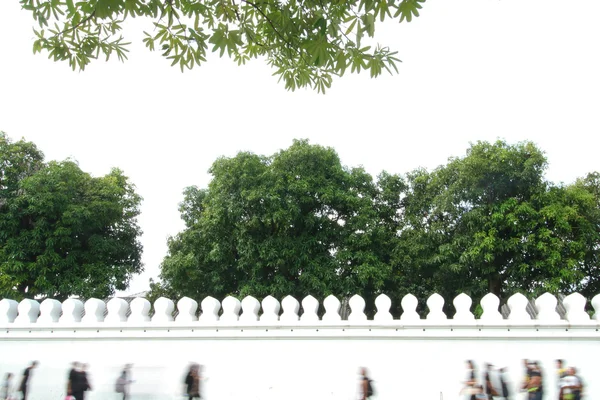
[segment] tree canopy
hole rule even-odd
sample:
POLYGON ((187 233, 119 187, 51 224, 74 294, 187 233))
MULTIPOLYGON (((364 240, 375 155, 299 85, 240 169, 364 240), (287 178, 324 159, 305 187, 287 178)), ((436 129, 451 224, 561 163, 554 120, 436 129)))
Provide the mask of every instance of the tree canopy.
POLYGON ((162 265, 162 279, 176 292, 196 297, 211 296, 224 296, 230 293, 260 296, 275 294, 281 296, 289 294, 300 296, 307 293, 321 296, 380 290, 391 267, 385 258, 386 234, 381 222, 385 218, 394 218, 394 203, 391 208, 386 190, 402 186, 398 177, 387 176, 377 185, 362 168, 347 169, 342 166, 336 153, 331 149, 311 145, 304 141, 296 141, 291 147, 270 157, 241 153, 233 158, 221 158, 214 163, 210 171, 214 177, 207 189, 187 188, 180 209, 187 228, 168 242, 169 252, 162 265))
POLYGON ((396 52, 365 38, 374 38, 376 25, 386 19, 410 21, 417 16, 425 0, 303 0, 205 0, 75 0, 57 1, 20 0, 23 9, 30 11, 38 26, 33 49, 35 53, 45 51, 52 60, 67 61, 73 69, 83 69, 94 59, 104 55, 108 59, 114 56, 123 61, 127 58, 128 44, 121 35, 122 27, 132 18, 145 18, 151 20, 143 42, 150 51, 158 50, 174 65, 178 65, 182 70, 200 65, 206 61, 209 48, 221 56, 226 55, 241 65, 254 58, 264 58, 291 91, 301 87, 312 87, 323 93, 331 85, 333 76, 342 76, 348 70, 353 73, 367 70, 372 77, 396 70, 396 52))
POLYGON ((4 133, 0 132, 0 296, 12 298, 40 296, 62 299, 74 294, 84 297, 104 297, 126 288, 132 275, 142 271, 141 256, 142 249, 138 239, 141 232, 137 223, 141 198, 136 194, 133 186, 120 170, 114 169, 105 177, 93 177, 82 171, 76 163, 70 160, 45 163, 43 154, 33 143, 24 141, 12 142, 4 133))
POLYGON ((548 163, 542 151, 531 143, 509 145, 504 142, 491 143, 479 142, 469 149, 465 157, 450 159, 448 163, 431 172, 418 171, 409 175, 409 190, 407 204, 406 216, 411 219, 399 240, 405 271, 434 284, 435 290, 450 297, 464 291, 478 298, 489 291, 501 297, 520 291, 530 293, 552 292, 597 291, 600 287, 592 279, 589 260, 595 259, 600 241, 600 220, 597 216, 598 209, 598 196, 592 191, 593 179, 581 180, 571 185, 555 185, 542 178, 548 163))
POLYGON ((411 292, 424 299, 434 291, 451 298, 463 291, 477 299, 489 291, 503 299, 516 291, 539 294, 543 291, 597 293, 600 289, 598 277, 598 254, 600 242, 600 179, 598 173, 592 173, 570 185, 556 185, 544 179, 547 161, 542 151, 529 142, 515 144, 478 142, 470 146, 465 156, 453 158, 433 171, 418 169, 401 176, 383 172, 375 179, 362 169, 344 167, 333 149, 312 145, 305 141, 295 141, 291 147, 268 157, 243 152, 234 157, 218 159, 211 168, 212 180, 206 189, 186 188, 180 210, 187 228, 168 241, 169 251, 161 266, 162 283, 153 285, 153 291, 199 298, 206 296, 246 295, 283 297, 290 294, 301 298, 309 294, 322 297, 331 294, 343 297, 357 293, 371 300, 382 291, 391 296, 397 305, 404 294, 411 292))

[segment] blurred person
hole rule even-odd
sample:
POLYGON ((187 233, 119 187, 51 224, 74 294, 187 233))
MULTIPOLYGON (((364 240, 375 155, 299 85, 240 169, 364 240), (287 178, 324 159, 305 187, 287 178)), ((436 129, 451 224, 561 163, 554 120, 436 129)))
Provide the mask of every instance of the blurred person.
POLYGON ((74 368, 70 372, 69 376, 70 392, 69 394, 77 400, 84 400, 85 392, 88 388, 87 377, 86 373, 83 369, 83 364, 76 362, 78 363, 74 363, 74 368))
POLYGON ((530 364, 530 370, 529 381, 527 385, 528 399, 531 400, 542 400, 543 396, 543 378, 541 368, 538 362, 535 361, 530 364))
POLYGON ((116 383, 115 391, 123 396, 122 399, 127 400, 129 393, 129 385, 134 382, 130 377, 131 364, 126 364, 119 377, 116 383))
POLYGON ((484 388, 485 392, 485 393, 490 399, 494 396, 498 396, 498 393, 494 387, 491 380, 492 365, 490 364, 485 364, 484 382, 485 386, 484 388))
POLYGON ((79 367, 79 363, 77 362, 73 362, 69 371, 68 376, 66 393, 67 391, 67 396, 72 396, 73 381, 76 380, 76 374, 79 367))
POLYGON ((12 373, 7 373, 4 380, 3 381, 0 390, 0 399, 3 400, 13 400, 14 398, 12 379, 13 375, 12 373))
POLYGON ((578 388, 575 389, 575 400, 581 400, 584 394, 584 383, 580 376, 578 374, 578 370, 574 367, 571 368, 572 372, 572 375, 576 378, 577 378, 579 384, 578 388))
POLYGON ((531 378, 531 365, 528 359, 523 359, 523 364, 525 368, 525 373, 521 387, 521 390, 526 391, 528 385, 531 378))
POLYGON ((27 395, 29 383, 29 380, 31 376, 32 371, 37 367, 38 363, 37 361, 33 361, 25 370, 22 377, 19 389, 19 393, 20 391, 22 395, 22 400, 27 400, 27 395))
POLYGON ((471 387, 475 386, 477 382, 476 377, 476 369, 473 361, 471 360, 467 360, 466 362, 467 372, 467 376, 465 382, 465 386, 470 387, 471 387))
POLYGON ((360 400, 366 400, 373 396, 373 392, 372 381, 368 375, 367 369, 361 366, 360 371, 360 378, 358 398, 360 400))
POLYGON ((501 391, 502 396, 505 400, 509 400, 510 399, 510 395, 507 382, 506 383, 505 375, 507 371, 506 367, 503 368, 499 369, 499 376, 501 388, 502 393, 501 391))
POLYGON ((466 377, 464 383, 463 381, 464 386, 461 390, 460 395, 462 395, 466 398, 470 400, 475 400, 476 393, 475 386, 477 382, 476 377, 476 372, 474 362, 471 360, 466 360, 465 364, 467 371, 466 377))
POLYGON ((568 368, 565 372, 564 376, 560 380, 559 400, 576 400, 578 391, 580 395, 581 386, 581 382, 575 375, 575 370, 572 368, 568 368))
POLYGON ((535 368, 540 377, 540 381, 539 390, 538 400, 542 400, 544 396, 544 378, 543 371, 541 366, 541 362, 537 361, 533 363, 535 368))
POLYGON ((557 375, 557 390, 559 394, 560 399, 561 380, 563 378, 567 375, 567 369, 565 366, 564 360, 560 359, 556 359, 555 362, 556 369, 557 375))
POLYGON ((185 379, 186 390, 186 394, 189 400, 198 399, 200 398, 200 368, 198 364, 191 364, 188 372, 185 379))
POLYGON ((117 380, 115 386, 115 392, 123 395, 123 399, 127 399, 126 389, 127 375, 125 371, 126 370, 123 370, 117 380))

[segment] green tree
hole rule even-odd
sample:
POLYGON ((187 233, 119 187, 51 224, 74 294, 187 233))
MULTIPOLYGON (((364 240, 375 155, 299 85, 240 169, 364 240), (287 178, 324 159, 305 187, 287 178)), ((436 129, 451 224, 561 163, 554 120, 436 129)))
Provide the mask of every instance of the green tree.
MULTIPOLYGON (((367 307, 373 307, 376 295, 384 292, 392 298, 395 313, 399 315, 402 296, 412 292, 422 301, 421 311, 428 296, 436 292, 449 300, 463 291, 477 300, 490 291, 504 300, 517 291, 537 296, 545 291, 567 293, 579 291, 589 296, 600 291, 598 263, 600 247, 600 174, 594 173, 569 185, 556 185, 543 179, 547 163, 544 153, 532 143, 479 142, 471 146, 464 157, 453 158, 433 171, 419 169, 402 176, 382 173, 375 180, 361 168, 350 169, 342 166, 334 150, 297 141, 289 148, 269 157, 245 153, 217 160, 211 168, 213 178, 207 189, 187 188, 180 210, 187 229, 169 240, 169 252, 161 267, 162 283, 153 283, 153 295, 190 296, 199 299, 209 295, 221 298, 227 295, 263 297, 270 294, 280 298, 290 294, 300 299, 309 294, 322 298, 330 293, 342 298, 357 293, 367 299, 367 307)), ((451 313, 452 303, 448 302, 445 308, 451 313)))
POLYGON ((582 278, 570 287, 570 291, 577 291, 590 298, 600 293, 600 174, 596 172, 588 174, 585 178, 578 179, 574 184, 564 187, 557 194, 565 208, 564 214, 566 219, 569 223, 563 225, 562 232, 563 241, 569 245, 563 247, 563 252, 570 254, 575 258, 574 267, 582 278))
POLYGON ((379 185, 361 168, 348 169, 342 166, 335 150, 312 145, 305 141, 295 141, 291 147, 270 157, 264 157, 248 153, 239 153, 235 158, 222 158, 216 161, 210 170, 213 177, 207 189, 187 188, 180 210, 187 229, 168 241, 169 252, 161 267, 162 284, 155 289, 200 298, 210 295, 220 298, 230 294, 240 296, 251 295, 259 297, 271 295, 281 298, 290 294, 300 299, 309 294, 320 297, 332 294, 343 297, 356 293, 367 295, 376 294, 384 289, 390 273, 389 256, 394 234, 384 221, 395 219, 399 193, 403 187, 401 178, 383 174, 379 185))
POLYGON ((367 69, 372 77, 396 70, 397 54, 386 47, 365 42, 365 37, 374 38, 377 20, 384 22, 386 18, 399 21, 410 21, 417 16, 425 0, 338 0, 326 1, 304 0, 208 0, 204 1, 184 0, 110 0, 54 1, 20 0, 23 9, 30 11, 39 28, 35 30, 37 37, 33 46, 34 53, 47 51, 50 59, 68 61, 73 69, 84 69, 92 60, 102 55, 108 59, 115 55, 122 61, 127 58, 127 44, 121 35, 122 26, 134 18, 145 18, 151 20, 150 33, 145 32, 145 45, 152 51, 157 49, 174 65, 178 65, 183 70, 206 62, 208 48, 222 56, 226 54, 240 65, 254 58, 263 57, 290 90, 302 87, 312 87, 321 92, 330 87, 333 76, 342 76, 346 71, 357 72, 367 69))
POLYGON ((411 287, 421 284, 421 290, 436 291, 450 298, 464 291, 476 298, 490 292, 503 298, 517 291, 538 294, 544 291, 559 292, 571 292, 593 284, 594 280, 589 274, 596 268, 595 259, 598 243, 598 198, 584 181, 568 186, 554 185, 544 180, 543 175, 547 165, 545 156, 536 146, 529 142, 512 145, 499 141, 495 143, 480 142, 471 146, 465 157, 450 159, 448 163, 431 172, 416 171, 409 175, 406 213, 409 220, 399 242, 397 262, 403 264, 404 278, 411 287))
POLYGON ((107 176, 95 178, 84 172, 72 161, 43 163, 43 155, 34 144, 23 140, 13 143, 4 133, 0 133, 0 162, 1 168, 0 197, 0 294, 5 297, 16 298, 39 296, 62 299, 72 295, 87 297, 103 297, 126 288, 133 274, 141 272, 141 246, 137 239, 141 233, 136 221, 139 211, 140 198, 135 192, 133 186, 120 170, 114 168, 107 176))

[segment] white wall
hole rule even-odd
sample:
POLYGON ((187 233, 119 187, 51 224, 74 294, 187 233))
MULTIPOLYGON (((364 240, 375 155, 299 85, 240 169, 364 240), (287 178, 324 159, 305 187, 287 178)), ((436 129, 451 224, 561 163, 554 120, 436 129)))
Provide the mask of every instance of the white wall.
MULTIPOLYGON (((477 321, 469 315, 470 304, 452 319, 430 313, 427 319, 411 319, 409 314, 393 320, 379 316, 377 321, 366 321, 356 299, 351 302, 354 321, 331 320, 307 321, 281 321, 269 319, 269 312, 279 315, 266 301, 260 316, 253 303, 246 300, 242 311, 255 315, 252 321, 184 321, 163 321, 155 316, 154 321, 136 322, 133 314, 128 321, 110 321, 111 305, 106 321, 68 322, 43 322, 43 317, 53 309, 43 306, 39 319, 31 302, 21 302, 16 316, 6 301, 0 302, 0 375, 10 371, 18 376, 32 359, 41 363, 30 379, 30 400, 63 400, 69 364, 74 360, 90 364, 90 377, 94 390, 87 395, 89 400, 115 400, 114 384, 124 363, 133 363, 132 377, 136 382, 131 386, 132 399, 182 399, 183 378, 190 361, 205 365, 204 395, 207 400, 348 400, 356 398, 357 369, 361 366, 368 367, 377 392, 377 400, 440 399, 459 399, 460 383, 465 377, 464 360, 473 358, 480 369, 485 362, 508 367, 514 392, 522 377, 521 359, 527 358, 541 361, 545 372, 546 399, 555 399, 554 358, 565 358, 568 365, 578 366, 587 385, 588 399, 600 398, 600 385, 595 379, 600 351, 600 335, 598 322, 583 315, 565 301, 571 320, 561 320, 551 313, 542 313, 546 306, 551 308, 552 300, 546 297, 536 304, 541 319, 531 321, 513 305, 510 318, 505 320, 489 317, 477 321)), ((186 301, 178 303, 180 314, 186 315, 186 301)))

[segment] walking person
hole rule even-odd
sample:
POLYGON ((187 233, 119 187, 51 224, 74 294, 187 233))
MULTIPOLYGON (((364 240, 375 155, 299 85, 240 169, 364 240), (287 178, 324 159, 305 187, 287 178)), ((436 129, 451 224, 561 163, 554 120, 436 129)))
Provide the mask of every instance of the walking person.
POLYGON ((198 364, 192 364, 189 369, 188 373, 185 380, 186 389, 186 393, 189 400, 197 399, 201 399, 200 392, 200 368, 198 364))
POLYGON ((464 386, 460 393, 460 395, 469 400, 476 400, 476 395, 478 391, 475 387, 477 383, 476 374, 476 370, 474 362, 471 360, 467 360, 465 363, 467 371, 466 377, 464 382, 464 386))
POLYGON ((530 365, 530 375, 529 381, 526 388, 529 395, 528 398, 530 400, 542 400, 543 396, 543 380, 541 368, 538 362, 533 361, 530 365))
POLYGON ((70 395, 76 400, 84 400, 84 393, 86 389, 86 385, 84 373, 82 369, 81 363, 75 362, 69 374, 69 381, 70 391, 69 395, 70 395))
POLYGON ((13 386, 12 381, 13 374, 11 373, 7 373, 4 380, 3 381, 0 390, 0 400, 14 400, 13 386))
POLYGON ((79 367, 79 363, 77 362, 73 362, 70 370, 69 370, 67 382, 67 390, 66 388, 67 397, 72 396, 73 396, 73 384, 76 379, 76 374, 79 367))
POLYGON ((566 376, 567 376, 567 369, 565 366, 564 360, 558 358, 555 362, 557 375, 557 383, 558 399, 560 399, 561 380, 566 376))
POLYGON ((579 379, 575 376, 575 372, 574 368, 570 368, 566 370, 564 375, 560 380, 559 400, 576 400, 580 394, 581 388, 581 383, 579 379))
POLYGON ((492 383, 490 374, 491 374, 493 365, 489 364, 486 364, 485 367, 484 379, 485 387, 484 386, 485 393, 489 399, 493 399, 491 398, 498 395, 498 393, 494 387, 492 383))
POLYGON ((373 396, 374 392, 372 384, 372 380, 369 378, 368 373, 366 368, 362 367, 360 370, 360 375, 361 375, 360 379, 359 386, 358 400, 367 400, 373 396))
POLYGON ((507 382, 505 378, 506 371, 506 367, 499 369, 499 377, 501 386, 502 396, 505 400, 510 400, 510 395, 507 382))
POLYGON ((33 361, 30 365, 30 366, 25 369, 21 382, 19 389, 19 393, 20 391, 22 395, 22 400, 27 400, 27 396, 28 390, 29 380, 31 376, 32 371, 37 367, 38 363, 37 361, 33 361))
POLYGON ((476 370, 474 362, 471 360, 467 360, 466 362, 467 372, 467 376, 465 382, 465 386, 470 387, 471 387, 475 386, 477 381, 476 378, 476 370))
POLYGON ((575 400, 581 400, 584 394, 584 383, 580 376, 579 376, 576 368, 572 366, 571 370, 571 374, 576 378, 578 382, 578 386, 575 390, 575 400))
POLYGON ((130 377, 131 364, 127 364, 122 371, 118 379, 117 379, 115 391, 123 396, 121 400, 128 400, 129 396, 129 385, 134 382, 130 377))

